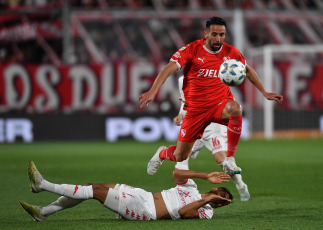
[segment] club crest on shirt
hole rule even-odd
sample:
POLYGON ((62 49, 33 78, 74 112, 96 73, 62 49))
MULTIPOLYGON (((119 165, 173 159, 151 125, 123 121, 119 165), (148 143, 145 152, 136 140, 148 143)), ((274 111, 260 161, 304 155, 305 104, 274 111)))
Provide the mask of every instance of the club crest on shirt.
POLYGON ((181 129, 181 135, 183 138, 186 134, 186 130, 185 129, 181 129))
POLYGON ((228 56, 226 56, 222 58, 224 59, 222 60, 226 61, 232 59, 228 56))

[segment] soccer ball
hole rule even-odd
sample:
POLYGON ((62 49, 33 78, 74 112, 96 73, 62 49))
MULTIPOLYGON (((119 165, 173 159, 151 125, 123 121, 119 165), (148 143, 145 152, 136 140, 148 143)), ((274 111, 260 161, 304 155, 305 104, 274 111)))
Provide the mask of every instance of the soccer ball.
POLYGON ((225 84, 229 86, 239 86, 244 80, 246 76, 246 70, 245 65, 241 62, 235 59, 230 59, 223 62, 220 67, 219 73, 219 77, 221 81, 225 84))

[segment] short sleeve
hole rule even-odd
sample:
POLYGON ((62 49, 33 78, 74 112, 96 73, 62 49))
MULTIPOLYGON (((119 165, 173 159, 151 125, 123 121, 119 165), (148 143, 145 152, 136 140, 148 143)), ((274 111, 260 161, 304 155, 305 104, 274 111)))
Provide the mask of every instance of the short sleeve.
POLYGON ((175 62, 179 69, 181 69, 187 62, 193 58, 192 51, 193 47, 190 42, 190 44, 187 45, 181 48, 171 57, 170 61, 175 62))
POLYGON ((214 215, 214 211, 212 207, 208 204, 206 204, 206 205, 198 209, 198 213, 199 219, 211 219, 213 216, 214 215))

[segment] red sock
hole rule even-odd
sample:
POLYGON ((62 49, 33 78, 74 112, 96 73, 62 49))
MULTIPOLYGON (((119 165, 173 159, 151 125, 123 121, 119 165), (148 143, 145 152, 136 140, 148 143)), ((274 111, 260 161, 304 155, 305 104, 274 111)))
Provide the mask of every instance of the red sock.
POLYGON ((174 145, 170 146, 167 148, 161 151, 159 154, 160 159, 164 160, 165 159, 173 161, 177 161, 176 160, 174 156, 174 152, 176 148, 176 147, 177 146, 174 145))
POLYGON ((229 120, 227 132, 228 144, 227 157, 234 157, 235 152, 240 138, 242 126, 242 116, 240 115, 241 116, 230 117, 229 120))

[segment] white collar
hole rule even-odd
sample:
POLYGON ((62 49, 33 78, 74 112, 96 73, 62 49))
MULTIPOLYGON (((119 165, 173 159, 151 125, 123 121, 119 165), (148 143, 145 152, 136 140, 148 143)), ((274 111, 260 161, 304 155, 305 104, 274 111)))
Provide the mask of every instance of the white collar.
POLYGON ((222 45, 220 49, 221 50, 216 51, 212 51, 207 48, 205 44, 204 43, 203 47, 206 51, 212 54, 216 54, 220 52, 222 50, 223 46, 223 43, 222 45))

